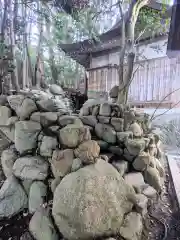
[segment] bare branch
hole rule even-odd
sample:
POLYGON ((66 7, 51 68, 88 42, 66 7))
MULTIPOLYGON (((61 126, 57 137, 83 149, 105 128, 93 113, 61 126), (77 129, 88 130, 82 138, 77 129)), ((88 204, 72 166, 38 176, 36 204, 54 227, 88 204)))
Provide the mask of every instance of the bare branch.
POLYGON ((170 111, 172 109, 180 103, 180 101, 177 102, 177 103, 173 105, 168 109, 164 112, 163 113, 156 116, 153 116, 155 117, 150 119, 151 121, 158 117, 163 115, 170 111))
MULTIPOLYGON (((168 94, 162 99, 153 113, 150 120, 152 120, 156 112, 164 100, 169 96, 179 90, 180 90, 180 88, 178 88, 168 94)), ((169 110, 170 110, 170 109, 169 108, 169 110)))

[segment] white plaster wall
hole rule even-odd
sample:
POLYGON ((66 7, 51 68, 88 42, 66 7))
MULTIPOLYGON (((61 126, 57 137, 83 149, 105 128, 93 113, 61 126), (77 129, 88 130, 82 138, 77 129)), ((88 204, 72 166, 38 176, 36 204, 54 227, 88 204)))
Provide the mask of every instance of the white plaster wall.
MULTIPOLYGON (((147 60, 154 59, 166 56, 166 52, 167 44, 168 39, 166 38, 167 39, 162 39, 152 43, 146 44, 148 43, 138 46, 137 49, 137 60, 139 61, 147 59, 147 60)), ((118 64, 119 62, 119 52, 115 52, 117 53, 110 53, 109 55, 99 56, 101 57, 92 58, 91 67, 92 68, 98 67, 109 64, 118 64)))
POLYGON ((148 44, 146 44, 138 46, 138 51, 137 56, 138 54, 138 59, 139 61, 147 59, 153 59, 162 57, 166 56, 167 43, 168 39, 167 38, 162 40, 161 40, 148 44))
POLYGON ((110 64, 109 63, 109 56, 107 55, 103 55, 105 56, 101 56, 94 58, 92 58, 91 64, 91 68, 101 67, 102 66, 110 64))

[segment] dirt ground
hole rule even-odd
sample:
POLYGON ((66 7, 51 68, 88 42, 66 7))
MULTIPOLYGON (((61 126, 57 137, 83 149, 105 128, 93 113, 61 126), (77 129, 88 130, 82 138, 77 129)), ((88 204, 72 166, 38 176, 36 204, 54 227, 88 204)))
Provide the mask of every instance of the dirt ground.
MULTIPOLYGON (((153 203, 153 206, 149 210, 149 214, 147 217, 146 215, 144 232, 141 240, 180 240, 180 211, 177 204, 175 192, 173 186, 172 180, 168 170, 167 160, 165 160, 166 177, 165 182, 165 186, 161 197, 158 201, 153 203)), ((28 230, 29 221, 31 216, 26 214, 26 210, 25 212, 18 215, 9 220, 0 220, 0 240, 33 240, 33 238, 29 235, 28 230)))
POLYGON ((145 220, 145 230, 143 234, 142 240, 180 240, 180 209, 179 209, 174 189, 172 180, 167 162, 167 159, 164 160, 166 174, 165 183, 164 187, 163 192, 158 202, 154 202, 152 206, 149 210, 149 214, 145 220))

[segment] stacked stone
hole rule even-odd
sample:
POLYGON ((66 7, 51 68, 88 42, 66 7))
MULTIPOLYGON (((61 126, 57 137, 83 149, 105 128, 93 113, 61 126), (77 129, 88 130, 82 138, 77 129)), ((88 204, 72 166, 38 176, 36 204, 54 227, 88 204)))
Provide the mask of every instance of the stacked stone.
POLYGON ((161 191, 164 171, 160 160, 161 154, 159 137, 148 132, 148 118, 137 114, 126 106, 120 106, 108 103, 97 103, 91 102, 84 105, 80 112, 80 116, 70 115, 66 108, 55 106, 53 100, 45 97, 40 99, 33 95, 16 95, 0 98, 0 132, 9 140, 10 144, 1 154, 1 165, 4 177, 0 191, 0 219, 9 218, 23 211, 28 211, 32 216, 29 225, 29 230, 35 240, 54 240, 61 239, 61 234, 68 240, 104 239, 120 237, 127 240, 140 240, 143 229, 143 218, 146 214, 147 210, 148 199, 156 197, 157 192, 161 191))

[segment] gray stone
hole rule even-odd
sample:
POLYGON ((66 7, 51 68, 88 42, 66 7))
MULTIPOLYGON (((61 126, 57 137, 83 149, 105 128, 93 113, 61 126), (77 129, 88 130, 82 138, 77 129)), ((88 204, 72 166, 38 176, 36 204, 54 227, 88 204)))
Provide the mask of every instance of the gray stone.
POLYGON ((153 187, 149 186, 145 188, 142 192, 146 197, 152 199, 157 197, 157 192, 153 187))
POLYGON ((131 111, 124 111, 123 115, 124 113, 124 130, 127 131, 128 130, 130 126, 133 122, 135 119, 135 114, 134 110, 129 110, 131 111))
POLYGON ((57 107, 55 105, 53 100, 51 99, 44 99, 46 100, 41 100, 36 102, 38 107, 40 110, 40 111, 51 112, 55 112, 57 111, 57 107))
POLYGON ((107 143, 114 144, 116 143, 116 133, 112 126, 105 124, 98 123, 97 125, 96 123, 95 130, 96 134, 98 137, 99 138, 107 142, 107 143))
POLYGON ((52 94, 57 95, 64 95, 64 91, 63 90, 60 86, 56 84, 51 84, 53 85, 50 85, 49 89, 52 94))
POLYGON ((33 182, 33 180, 23 180, 21 182, 24 190, 26 193, 28 197, 29 195, 30 188, 33 182))
POLYGON ((39 181, 34 181, 36 182, 33 182, 30 188, 29 197, 29 211, 30 213, 34 213, 36 211, 42 206, 44 202, 44 198, 46 197, 47 193, 47 187, 43 182, 39 181))
POLYGON ((54 193, 56 188, 60 183, 63 177, 56 177, 56 178, 52 180, 51 185, 51 189, 52 193, 54 193))
POLYGON ((148 166, 148 167, 144 172, 144 178, 146 183, 147 183, 154 188, 157 192, 161 192, 162 190, 162 183, 158 170, 155 168, 148 166))
POLYGON ((5 176, 8 177, 12 176, 13 174, 12 170, 13 168, 14 163, 17 158, 17 156, 16 152, 12 149, 7 149, 3 151, 1 157, 1 162, 3 171, 5 176))
POLYGON ((26 156, 24 157, 18 158, 15 162, 13 168, 13 172, 15 176, 23 180, 43 180, 47 177, 48 173, 48 163, 42 158, 38 156, 26 156))
POLYGON ((133 137, 133 133, 129 131, 125 132, 117 132, 117 138, 119 143, 124 143, 128 137, 129 138, 132 139, 133 137))
POLYGON ((8 102, 12 110, 13 109, 15 111, 18 116, 21 116, 19 115, 20 113, 20 108, 25 98, 25 96, 21 95, 11 95, 7 97, 8 102))
POLYGON ((51 133, 52 131, 52 133, 57 135, 59 131, 60 127, 56 125, 52 126, 51 126, 48 128, 51 133))
POLYGON ((6 127, 0 127, 0 129, 3 133, 10 141, 14 143, 15 141, 15 127, 13 126, 8 126, 6 127))
POLYGON ((100 147, 101 150, 107 150, 109 146, 110 145, 106 142, 102 140, 96 140, 96 141, 100 147))
POLYGON ((128 170, 128 162, 123 160, 118 160, 120 161, 113 161, 112 164, 117 170, 120 174, 121 176, 125 176, 124 175, 128 170))
POLYGON ((104 116, 99 116, 97 117, 100 123, 105 124, 109 124, 110 122, 110 117, 104 116))
POLYGON ((94 106, 92 110, 92 114, 93 116, 97 116, 99 113, 99 106, 94 106))
POLYGON ((40 155, 46 157, 51 157, 53 152, 53 150, 55 150, 58 144, 57 139, 55 137, 45 136, 44 136, 42 140, 42 142, 40 146, 40 155))
POLYGON ((140 171, 144 171, 146 168, 150 163, 151 155, 150 157, 149 153, 145 152, 141 152, 135 159, 133 162, 133 166, 135 170, 140 171))
POLYGON ((70 124, 60 130, 59 133, 59 139, 61 144, 69 148, 76 148, 80 143, 91 139, 91 135, 89 129, 84 127, 79 126, 74 124, 70 124))
POLYGON ((51 219, 49 214, 46 209, 41 208, 40 210, 35 212, 35 213, 31 219, 29 225, 29 229, 31 233, 36 240, 58 240, 59 238, 57 233, 54 227, 51 219))
POLYGON ((111 124, 117 132, 123 132, 124 130, 124 119, 120 118, 116 118, 114 117, 112 118, 111 119, 111 124))
POLYGON ((127 214, 121 227, 120 228, 120 234, 124 239, 129 240, 140 240, 141 238, 143 228, 142 217, 139 213, 134 212, 130 212, 132 213, 127 214))
POLYGON ((96 163, 97 159, 99 156, 100 152, 100 148, 96 141, 92 140, 88 140, 90 141, 86 141, 80 144, 74 151, 74 153, 76 157, 81 159, 82 163, 87 164, 89 164, 96 163))
POLYGON ((74 172, 78 170, 83 166, 82 163, 81 159, 77 158, 75 160, 74 158, 71 168, 71 172, 74 172))
POLYGON ((80 110, 79 116, 88 116, 90 112, 89 111, 89 107, 87 106, 83 106, 80 110))
POLYGON ((15 123, 15 146, 18 152, 19 150, 20 154, 27 153, 25 152, 31 151, 37 147, 37 138, 39 133, 41 129, 41 125, 39 123, 31 121, 20 121, 15 123))
POLYGON ((130 186, 126 185, 123 179, 113 166, 102 160, 98 160, 96 164, 89 165, 79 170, 64 177, 56 189, 54 195, 52 213, 58 228, 66 239, 72 240, 93 239, 97 237, 102 237, 105 235, 109 235, 118 234, 118 230, 123 221, 125 214, 131 211, 133 205, 129 199, 129 197, 135 194, 134 190, 130 186), (70 220, 71 224, 68 224, 70 220))
POLYGON ((0 95, 0 105, 3 106, 7 104, 8 103, 7 100, 7 95, 0 95))
POLYGON ((26 195, 20 184, 18 182, 16 178, 12 176, 8 178, 7 178, 0 190, 0 219, 4 217, 8 217, 9 218, 15 215, 27 207, 27 202, 28 200, 26 195))
POLYGON ((11 116, 11 109, 7 108, 9 107, 4 106, 0 106, 0 125, 6 126, 7 125, 7 121, 11 116))
POLYGON ((110 146, 109 149, 110 152, 116 155, 121 156, 123 155, 123 149, 122 149, 118 146, 110 146))
POLYGON ((103 116, 107 116, 107 117, 111 115, 111 105, 107 102, 108 103, 102 103, 101 106, 100 104, 99 115, 103 116))
POLYGON ((147 212, 148 198, 143 194, 136 194, 135 201, 134 200, 135 207, 137 212, 141 214, 143 216, 144 216, 148 213, 147 212))
POLYGON ((83 123, 82 122, 78 117, 74 116, 65 116, 67 115, 59 117, 58 122, 61 127, 64 127, 70 124, 73 124, 80 127, 83 127, 83 123))
POLYGON ((81 120, 84 125, 88 125, 93 127, 97 124, 97 120, 95 116, 83 116, 79 118, 81 119, 81 120))
POLYGON ((143 150, 144 152, 145 147, 145 143, 144 139, 127 139, 125 143, 125 145, 128 151, 131 155, 135 156, 139 155, 143 150))
POLYGON ((57 113, 53 112, 36 112, 31 115, 31 120, 39 123, 43 126, 45 127, 53 124, 56 123, 56 122, 58 118, 58 117, 57 113))
POLYGON ((7 121, 7 126, 11 126, 15 125, 15 123, 19 120, 17 116, 14 116, 10 117, 7 121))
POLYGON ((35 103, 32 99, 28 98, 26 98, 22 103, 16 110, 16 114, 20 117, 20 120, 25 120, 30 117, 30 116, 33 112, 37 111, 37 107, 35 103))
POLYGON ((143 131, 139 124, 135 122, 134 123, 130 125, 129 131, 132 131, 135 138, 136 137, 141 137, 143 135, 143 131))
POLYGON ((143 173, 137 172, 130 172, 132 173, 125 174, 124 179, 127 184, 131 186, 141 188, 141 186, 143 186, 145 184, 143 175, 141 174, 143 173))
POLYGON ((110 98, 117 98, 118 96, 119 88, 120 87, 115 85, 110 91, 109 94, 110 98))
POLYGON ((58 149, 53 151, 53 154, 51 162, 51 167, 53 174, 55 178, 58 177, 63 177, 71 171, 71 169, 74 157, 74 153, 72 149, 58 150, 58 149))
POLYGON ((134 156, 130 154, 128 150, 125 148, 124 151, 123 155, 126 160, 131 163, 134 161, 134 156))

